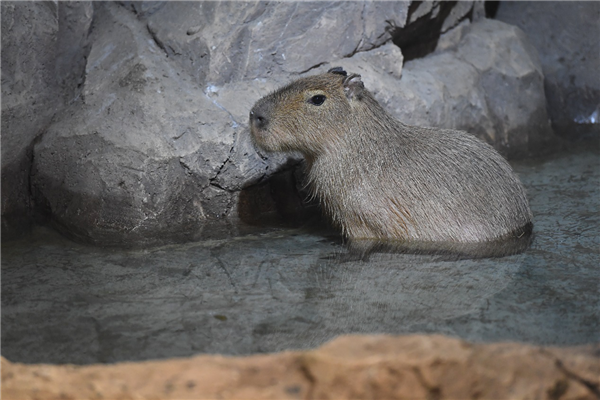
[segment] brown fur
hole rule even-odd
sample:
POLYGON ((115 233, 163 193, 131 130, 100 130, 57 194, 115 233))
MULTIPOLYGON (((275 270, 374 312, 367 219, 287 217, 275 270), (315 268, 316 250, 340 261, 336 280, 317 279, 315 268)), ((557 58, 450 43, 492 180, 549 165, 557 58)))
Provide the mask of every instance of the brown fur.
POLYGON ((470 135, 459 131, 408 126, 390 116, 364 87, 359 75, 349 75, 340 69, 334 69, 327 73, 300 79, 259 100, 250 113, 251 134, 256 145, 267 151, 299 151, 306 156, 310 185, 335 223, 350 238, 364 238, 437 241, 478 242, 498 239, 531 229, 531 215, 524 189, 508 164, 493 148, 470 135))

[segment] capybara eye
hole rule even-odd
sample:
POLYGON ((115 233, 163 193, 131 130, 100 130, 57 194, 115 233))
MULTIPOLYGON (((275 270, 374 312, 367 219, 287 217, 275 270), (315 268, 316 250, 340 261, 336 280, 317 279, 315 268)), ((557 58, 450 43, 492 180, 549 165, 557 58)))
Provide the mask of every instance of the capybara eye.
POLYGON ((309 99, 309 103, 318 106, 322 105, 326 99, 326 96, 322 95, 315 95, 309 99))

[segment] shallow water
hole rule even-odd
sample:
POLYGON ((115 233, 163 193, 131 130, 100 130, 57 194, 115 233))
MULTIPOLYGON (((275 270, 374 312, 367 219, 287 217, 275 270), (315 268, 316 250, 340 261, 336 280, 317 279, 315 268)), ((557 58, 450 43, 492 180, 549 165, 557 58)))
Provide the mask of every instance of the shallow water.
POLYGON ((533 244, 523 253, 499 258, 459 259, 436 255, 399 254, 391 252, 373 253, 366 257, 347 257, 347 249, 338 241, 314 232, 286 229, 271 229, 242 236, 142 250, 108 250, 74 243, 45 228, 37 228, 30 237, 2 245, 2 355, 12 361, 80 364, 184 356, 200 353, 246 354, 315 347, 337 335, 349 333, 441 333, 474 341, 516 341, 549 345, 575 345, 600 341, 600 224, 600 162, 598 145, 586 149, 573 151, 544 160, 522 162, 514 166, 527 189, 535 219, 533 244))

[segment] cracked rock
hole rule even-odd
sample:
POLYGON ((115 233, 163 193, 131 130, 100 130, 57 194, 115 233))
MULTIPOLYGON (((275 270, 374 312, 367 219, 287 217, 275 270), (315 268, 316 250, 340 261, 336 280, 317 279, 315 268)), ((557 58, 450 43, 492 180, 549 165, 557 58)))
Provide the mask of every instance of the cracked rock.
POLYGON ((281 75, 297 74, 309 70, 315 66, 379 46, 391 39, 385 20, 392 21, 395 26, 404 26, 409 1, 392 2, 322 2, 317 6, 309 2, 280 2, 276 3, 258 2, 169 2, 147 18, 147 26, 156 41, 168 56, 184 68, 200 84, 222 85, 231 82, 281 75))
POLYGON ((210 203, 213 214, 219 214, 211 200, 214 196, 209 183, 218 173, 227 159, 235 138, 234 123, 229 114, 211 101, 187 75, 167 62, 161 50, 154 45, 141 22, 114 3, 107 3, 97 8, 92 48, 88 60, 82 99, 72 104, 57 118, 34 148, 34 162, 31 180, 35 201, 46 211, 61 230, 84 240, 105 244, 151 244, 166 238, 180 238, 200 228, 198 222, 208 217, 204 204, 210 203))
POLYGON ((85 58, 89 50, 88 33, 92 22, 93 8, 91 3, 81 2, 2 2, 2 121, 1 125, 2 173, 2 239, 26 228, 30 212, 29 173, 31 166, 31 149, 33 140, 43 133, 53 117, 64 105, 78 96, 85 66, 85 58))
POLYGON ((600 2, 558 2, 549 7, 537 2, 501 2, 496 17, 500 20, 517 26, 525 32, 539 53, 545 77, 545 91, 548 102, 548 112, 552 121, 552 126, 557 134, 571 140, 583 139, 587 137, 600 137, 600 75, 598 71, 600 67, 600 2))

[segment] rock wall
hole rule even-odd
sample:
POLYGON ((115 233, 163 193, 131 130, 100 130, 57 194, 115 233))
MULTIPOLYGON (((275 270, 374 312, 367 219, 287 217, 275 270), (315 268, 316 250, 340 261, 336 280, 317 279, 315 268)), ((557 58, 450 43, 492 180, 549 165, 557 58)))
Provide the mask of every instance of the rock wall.
POLYGON ((29 186, 33 141, 45 132, 54 116, 65 104, 75 99, 81 89, 85 61, 90 45, 88 38, 93 12, 91 3, 63 2, 2 2, 1 7, 2 28, 1 65, 2 74, 1 161, 2 178, 1 182, 2 198, 1 209, 3 234, 25 229, 28 225, 31 208, 31 196, 29 186))
POLYGON ((351 336, 341 337, 315 350, 304 352, 288 352, 239 358, 207 355, 184 359, 84 366, 62 365, 58 366, 14 364, 2 357, 2 398, 13 399, 142 399, 363 399, 521 399, 576 400, 597 399, 600 394, 600 364, 598 360, 598 346, 575 348, 543 348, 509 343, 491 344, 474 344, 441 336, 417 336, 400 337, 386 336, 351 336))
POLYGON ((533 44, 539 52, 541 63, 545 77, 545 89, 548 106, 548 110, 555 132, 563 137, 574 140, 600 136, 600 60, 600 2, 576 2, 552 2, 551 5, 537 2, 501 2, 496 17, 500 20, 519 27, 527 34, 533 44))
POLYGON ((337 2, 323 3, 297 2, 124 2, 116 3, 2 3, 3 100, 2 109, 2 211, 3 233, 10 233, 10 216, 26 215, 32 207, 50 217, 56 227, 71 236, 98 244, 147 245, 196 237, 208 219, 260 219, 261 215, 289 210, 288 216, 306 213, 299 191, 302 159, 297 155, 263 154, 255 150, 248 139, 247 112, 257 99, 293 78, 316 73, 338 65, 362 74, 365 82, 387 109, 406 123, 465 129, 489 142, 510 158, 545 151, 553 139, 546 112, 543 72, 536 51, 522 31, 510 25, 484 19, 482 2, 337 2), (36 38, 28 50, 15 45, 24 37, 36 38), (26 67, 15 67, 27 55, 26 67), (260 205, 253 198, 266 199, 260 205))
POLYGON ((475 23, 459 25, 450 36, 439 41, 437 51, 425 57, 405 62, 403 67, 393 62, 403 57, 397 47, 390 43, 375 50, 358 54, 337 62, 348 70, 356 71, 363 75, 365 84, 385 107, 401 120, 413 125, 432 126, 465 130, 488 142, 509 158, 523 157, 530 154, 538 154, 551 145, 554 138, 549 124, 544 93, 544 77, 536 49, 531 45, 522 31, 515 27, 495 20, 481 19, 475 23))

